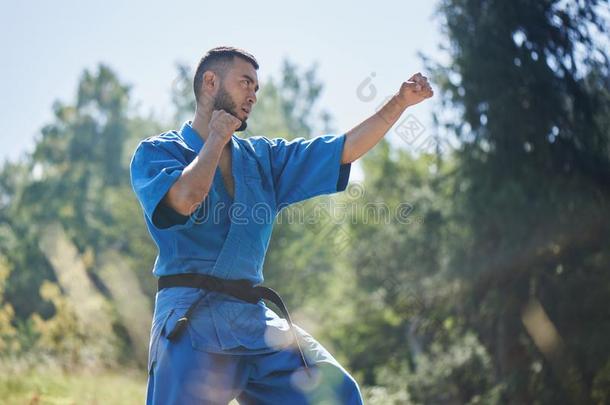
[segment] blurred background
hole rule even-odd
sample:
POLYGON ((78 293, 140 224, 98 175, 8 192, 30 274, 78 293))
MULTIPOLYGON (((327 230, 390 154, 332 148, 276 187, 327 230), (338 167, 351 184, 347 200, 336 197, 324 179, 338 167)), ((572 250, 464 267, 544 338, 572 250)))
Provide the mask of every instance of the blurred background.
POLYGON ((413 73, 420 72, 430 79, 436 96, 407 110, 381 143, 354 165, 348 191, 299 203, 279 215, 265 263, 266 284, 282 292, 297 322, 317 338, 356 377, 369 404, 610 404, 610 147, 609 5, 607 1, 444 0, 427 2, 381 0, 360 6, 344 1, 289 4, 280 1, 219 4, 198 1, 89 3, 63 0, 55 2, 1 2, 0 11, 2 62, 0 66, 0 163, 0 398, 8 404, 132 404, 144 402, 148 343, 156 280, 151 274, 156 252, 130 184, 128 166, 136 144, 142 139, 178 127, 193 115, 192 76, 194 65, 208 49, 221 45, 241 46, 258 58, 261 90, 245 136, 296 138, 346 132, 376 111, 413 73))

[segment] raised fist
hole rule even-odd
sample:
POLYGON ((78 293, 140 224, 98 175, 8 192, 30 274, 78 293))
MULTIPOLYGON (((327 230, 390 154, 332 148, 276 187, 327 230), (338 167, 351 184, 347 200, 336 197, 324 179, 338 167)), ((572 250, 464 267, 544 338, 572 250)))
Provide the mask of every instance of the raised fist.
POLYGON ((409 78, 408 82, 403 82, 398 93, 397 97, 399 101, 405 107, 411 106, 419 103, 424 100, 433 96, 433 92, 428 82, 427 77, 423 76, 419 72, 409 78))
POLYGON ((242 121, 237 118, 233 115, 223 110, 214 110, 208 126, 211 136, 219 137, 225 144, 230 140, 233 133, 242 125, 242 121))

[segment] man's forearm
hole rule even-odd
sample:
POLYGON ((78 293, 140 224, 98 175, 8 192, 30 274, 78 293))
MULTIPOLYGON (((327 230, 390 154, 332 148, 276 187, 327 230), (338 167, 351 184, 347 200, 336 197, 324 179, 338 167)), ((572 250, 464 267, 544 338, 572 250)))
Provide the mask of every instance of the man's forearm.
POLYGON ((341 164, 351 163, 359 158, 376 145, 380 140, 389 130, 399 118, 406 108, 405 104, 398 101, 397 96, 393 96, 381 109, 374 114, 346 133, 346 138, 342 155, 341 164))
POLYGON ((179 213, 183 215, 190 215, 204 199, 207 195, 211 187, 221 154, 225 146, 222 141, 218 141, 215 137, 209 136, 198 155, 183 171, 180 177, 174 184, 166 196, 166 202, 179 213))

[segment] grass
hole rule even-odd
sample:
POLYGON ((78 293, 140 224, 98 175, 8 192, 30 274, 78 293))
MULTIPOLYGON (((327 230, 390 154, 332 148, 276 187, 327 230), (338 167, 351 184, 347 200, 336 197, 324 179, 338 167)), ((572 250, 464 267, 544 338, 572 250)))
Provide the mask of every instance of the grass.
MULTIPOLYGON (((15 374, 0 373, 0 404, 5 405, 118 405, 144 404, 146 392, 146 375, 132 371, 121 373, 114 371, 93 372, 89 371, 81 371, 73 373, 65 373, 58 371, 42 371, 38 370, 15 374)), ((386 404, 395 402, 384 400, 378 401, 374 400, 378 395, 372 395, 368 390, 364 389, 363 393, 371 404, 386 404)), ((229 405, 236 405, 237 401, 232 401, 229 405)))
POLYGON ((71 374, 67 374, 59 372, 46 372, 34 371, 15 375, 0 374, 0 396, 2 404, 11 405, 34 404, 38 405, 107 404, 144 404, 146 387, 146 376, 132 371, 122 374, 107 372, 96 373, 90 372, 82 372, 71 374))

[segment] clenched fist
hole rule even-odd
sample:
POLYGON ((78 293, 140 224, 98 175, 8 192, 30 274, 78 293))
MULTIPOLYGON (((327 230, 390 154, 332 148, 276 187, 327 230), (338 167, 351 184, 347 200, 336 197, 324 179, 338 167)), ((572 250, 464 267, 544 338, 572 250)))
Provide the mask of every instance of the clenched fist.
POLYGON ((403 82, 397 96, 398 101, 405 107, 408 107, 419 103, 424 100, 433 96, 433 92, 428 82, 427 77, 423 76, 419 72, 409 78, 407 82, 403 82))
POLYGON ((226 144, 230 140, 233 133, 242 125, 242 121, 237 118, 233 115, 223 110, 214 110, 211 117, 208 127, 211 136, 218 137, 226 144))

